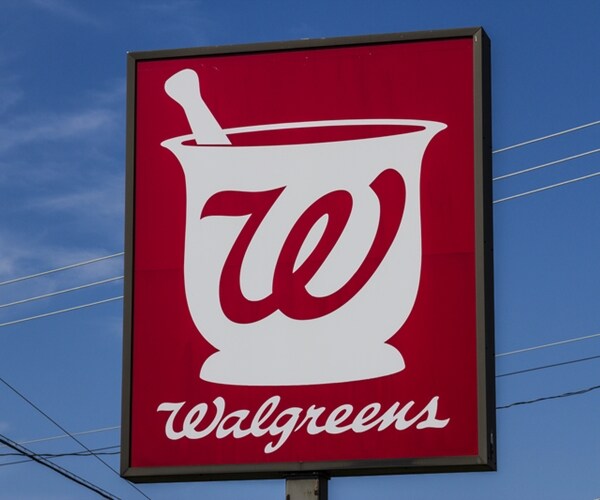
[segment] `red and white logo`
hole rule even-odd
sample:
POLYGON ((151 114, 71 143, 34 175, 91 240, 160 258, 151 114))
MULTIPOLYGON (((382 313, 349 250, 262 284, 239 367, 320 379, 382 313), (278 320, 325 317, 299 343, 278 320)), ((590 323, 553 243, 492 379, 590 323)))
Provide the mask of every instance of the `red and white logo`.
POLYGON ((440 39, 259 50, 139 55, 130 69, 134 79, 129 104, 135 126, 130 131, 131 303, 130 399, 124 426, 131 425, 124 462, 132 477, 229 474, 233 476, 315 470, 340 471, 350 463, 362 471, 418 463, 441 464, 440 457, 458 457, 466 463, 480 464, 481 425, 480 314, 477 249, 483 237, 476 221, 474 37, 460 36, 440 39))
POLYGON ((198 330, 218 351, 205 361, 200 377, 208 381, 240 385, 306 385, 367 379, 398 372, 405 366, 402 354, 385 342, 400 329, 411 312, 418 290, 421 267, 420 166, 429 140, 446 127, 443 123, 397 119, 339 120, 277 124, 222 130, 202 100, 196 73, 188 68, 172 76, 165 84, 166 91, 183 106, 194 133, 165 141, 163 145, 176 155, 185 173, 187 200, 185 247, 185 286, 188 306, 198 330), (234 147, 227 136, 286 130, 329 128, 356 128, 355 139, 312 143, 234 147), (360 138, 360 132, 376 126, 386 126, 389 136, 360 138))

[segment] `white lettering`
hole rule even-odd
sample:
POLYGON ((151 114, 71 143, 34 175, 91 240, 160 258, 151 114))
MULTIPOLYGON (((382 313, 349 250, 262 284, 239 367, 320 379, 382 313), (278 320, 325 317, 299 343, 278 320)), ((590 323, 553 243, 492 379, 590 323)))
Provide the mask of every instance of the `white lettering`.
POLYGON ((325 427, 317 425, 316 421, 319 417, 325 410, 323 407, 317 408, 313 404, 308 408, 306 416, 302 422, 297 426, 296 430, 299 430, 308 420, 307 428, 307 432, 312 435, 315 435, 325 431, 325 427))
POLYGON ((168 438, 172 440, 177 440, 186 436, 183 430, 180 432, 174 432, 174 421, 176 416, 178 412, 185 403, 186 402, 176 403, 171 403, 165 402, 160 404, 157 411, 171 411, 171 412, 165 426, 165 433, 168 438))
POLYGON ((330 434, 339 434, 351 429, 352 425, 348 425, 344 427, 338 427, 338 424, 342 422, 348 418, 351 414, 353 410, 353 406, 349 404, 344 404, 333 410, 329 416, 326 422, 325 427, 326 432, 330 434))
POLYGON ((352 428, 354 432, 359 433, 365 432, 371 429, 377 425, 378 421, 376 420, 370 423, 368 421, 372 419, 377 416, 377 415, 381 409, 381 404, 377 403, 372 403, 363 408, 357 415, 353 421, 352 428))
POLYGON ((282 446, 292 433, 302 411, 302 409, 297 407, 292 407, 281 412, 269 428, 269 434, 273 436, 280 436, 278 441, 274 445, 272 442, 267 444, 265 448, 265 453, 270 453, 276 450, 282 446), (284 421, 283 425, 279 425, 280 420, 284 421))
POLYGON ((236 440, 250 436, 258 438, 268 434, 275 439, 266 443, 264 453, 273 453, 283 446, 294 432, 299 432, 305 425, 308 435, 315 435, 325 432, 333 435, 347 432, 362 433, 374 429, 379 432, 392 426, 398 431, 403 431, 415 425, 416 429, 443 428, 450 422, 449 418, 441 420, 437 418, 439 396, 434 396, 424 408, 411 418, 406 417, 415 404, 412 400, 402 406, 399 402, 395 402, 382 414, 381 403, 372 403, 359 410, 353 417, 354 407, 350 404, 343 404, 329 411, 324 419, 324 425, 317 422, 327 411, 324 407, 311 406, 305 410, 299 407, 291 407, 277 411, 281 401, 280 396, 273 396, 262 404, 250 420, 251 410, 241 409, 226 413, 226 401, 221 397, 215 398, 213 402, 215 413, 210 422, 204 428, 200 427, 208 414, 208 403, 195 404, 186 414, 180 429, 176 430, 176 417, 186 402, 171 403, 166 401, 158 406, 157 411, 170 412, 165 424, 165 434, 168 439, 177 440, 184 438, 196 440, 203 438, 213 433, 219 440, 231 436, 236 440), (242 426, 249 420, 249 427, 242 426))
POLYGON ((423 411, 427 410, 427 419, 417 424, 417 429, 434 428, 444 428, 448 423, 450 419, 439 420, 436 418, 439 396, 434 396, 423 411))
POLYGON ((216 433, 217 438, 223 438, 233 433, 234 438, 241 438, 251 434, 251 429, 247 429, 245 430, 241 429, 241 423, 249 414, 249 410, 238 410, 226 416, 218 425, 216 433), (230 420, 235 420, 235 423, 230 427, 226 429, 225 424, 230 420))
POLYGON ((271 416, 274 412, 279 403, 281 398, 278 396, 273 396, 266 401, 259 409, 254 417, 252 421, 251 428, 253 429, 252 434, 253 436, 258 437, 265 435, 268 431, 268 428, 264 429, 261 429, 262 424, 266 422, 271 416))

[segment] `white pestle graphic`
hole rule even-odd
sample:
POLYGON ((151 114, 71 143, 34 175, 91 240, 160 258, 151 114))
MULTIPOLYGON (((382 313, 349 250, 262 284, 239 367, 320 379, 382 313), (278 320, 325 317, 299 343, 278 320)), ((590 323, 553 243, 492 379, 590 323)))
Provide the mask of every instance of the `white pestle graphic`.
MULTIPOLYGON (((167 139, 161 144, 177 157, 184 172, 187 192, 184 264, 185 290, 189 311, 201 335, 217 350, 202 365, 199 376, 205 381, 236 385, 304 385, 364 380, 397 373, 406 367, 401 353, 386 342, 400 330, 412 310, 418 292, 421 269, 420 171, 422 159, 429 142, 447 125, 432 121, 397 119, 356 119, 270 124, 221 130, 203 131, 200 119, 191 124, 193 134, 167 139), (372 257, 382 223, 390 209, 376 188, 385 177, 406 187, 403 211, 401 196, 391 210, 401 214, 401 220, 363 284, 323 314, 298 312, 284 285, 301 275, 305 276, 300 293, 309 303, 338 295, 372 257), (331 127, 358 131, 358 139, 278 145, 216 146, 215 138, 262 132, 305 129, 324 130, 331 127), (350 200, 348 218, 339 235, 316 267, 313 262, 331 231, 339 211, 333 210, 307 218, 321 202, 350 200), (395 133, 370 137, 363 131, 376 126, 394 127, 395 133), (271 195, 268 208, 260 212, 253 200, 271 195), (242 312, 226 307, 232 296, 247 308, 242 312), (242 204, 218 204, 228 196, 237 196, 242 204), (246 212, 239 207, 248 201, 246 212), (291 254, 293 263, 284 263, 291 254), (258 311, 266 303, 266 313, 258 311)), ((176 101, 186 108, 190 101, 179 96, 176 101)))
POLYGON ((197 73, 190 69, 185 69, 170 77, 165 83, 164 87, 167 94, 183 108, 197 144, 231 144, 227 136, 205 103, 201 95, 199 81, 197 73))

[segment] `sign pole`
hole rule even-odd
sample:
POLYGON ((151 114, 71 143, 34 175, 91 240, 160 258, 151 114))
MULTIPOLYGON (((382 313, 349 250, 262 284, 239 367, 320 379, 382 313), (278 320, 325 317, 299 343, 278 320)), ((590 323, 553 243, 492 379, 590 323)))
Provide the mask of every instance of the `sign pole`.
POLYGON ((295 476, 286 478, 286 500, 328 500, 328 477, 321 474, 315 474, 308 476, 295 476))

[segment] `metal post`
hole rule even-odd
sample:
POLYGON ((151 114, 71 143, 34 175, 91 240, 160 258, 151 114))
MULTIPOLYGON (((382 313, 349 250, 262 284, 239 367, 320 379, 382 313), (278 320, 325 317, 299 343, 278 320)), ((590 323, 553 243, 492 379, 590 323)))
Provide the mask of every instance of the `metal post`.
POLYGON ((306 476, 290 477, 286 479, 286 500, 328 500, 328 480, 327 476, 315 474, 316 475, 306 476))

